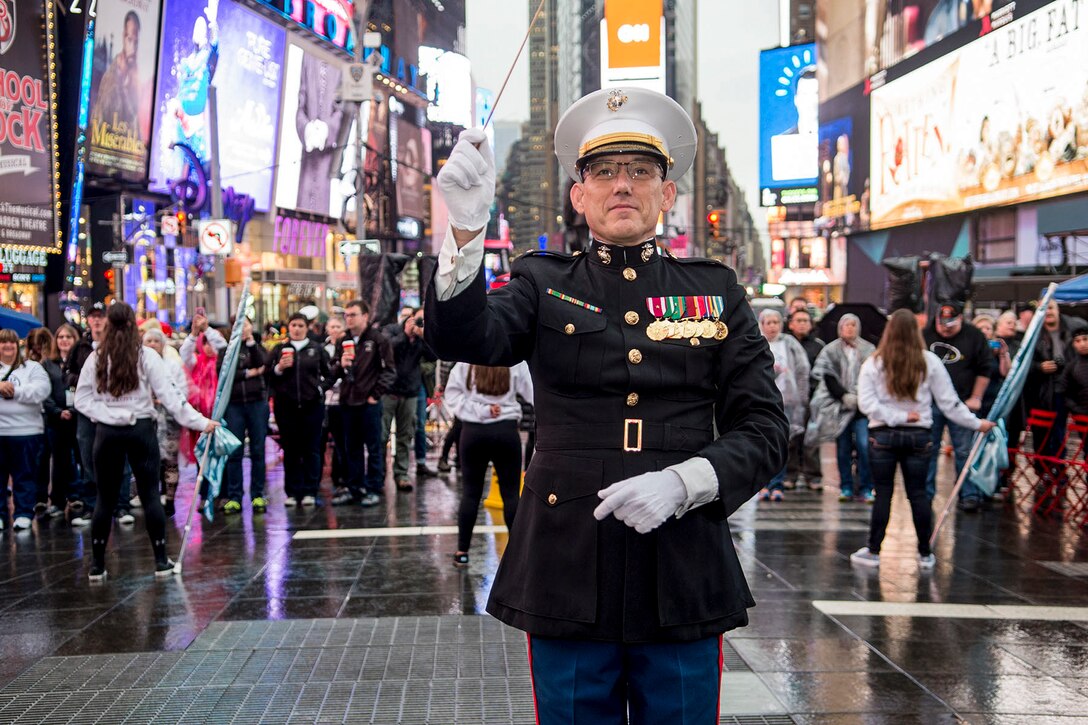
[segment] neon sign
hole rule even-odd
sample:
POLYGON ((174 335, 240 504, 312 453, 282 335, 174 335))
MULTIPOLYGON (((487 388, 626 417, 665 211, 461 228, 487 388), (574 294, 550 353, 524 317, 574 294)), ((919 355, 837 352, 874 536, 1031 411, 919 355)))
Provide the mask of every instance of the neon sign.
POLYGON ((354 8, 354 0, 326 0, 320 3, 309 0, 254 0, 259 4, 273 10, 279 15, 296 23, 339 48, 353 54, 355 49, 355 31, 353 26, 354 8))

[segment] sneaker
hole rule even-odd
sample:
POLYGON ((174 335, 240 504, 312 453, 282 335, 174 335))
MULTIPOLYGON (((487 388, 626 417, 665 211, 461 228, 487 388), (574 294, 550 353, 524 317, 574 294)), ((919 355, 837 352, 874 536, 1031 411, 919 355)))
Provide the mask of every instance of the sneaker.
POLYGON ((354 498, 349 490, 345 489, 338 489, 334 494, 331 500, 332 506, 338 506, 348 504, 353 502, 354 498))
POLYGON ((252 508, 254 512, 259 513, 265 512, 267 508, 267 502, 265 498, 261 497, 257 497, 252 500, 252 508))
POLYGON ((129 502, 131 508, 140 508, 142 504, 141 503, 138 497, 132 497, 129 502))
POLYGON ((92 515, 89 513, 84 513, 71 518, 70 524, 74 527, 80 527, 89 526, 92 522, 92 515))
POLYGON ((436 469, 432 468, 425 463, 417 463, 416 470, 417 477, 434 477, 438 475, 438 471, 436 469))
POLYGON ((853 501, 853 492, 849 490, 841 490, 839 497, 839 501, 844 503, 853 501))
POLYGON ((284 503, 285 507, 290 508, 296 507, 298 504, 298 499, 291 497, 287 497, 284 503))
POLYGON ((448 460, 443 459, 438 462, 437 467, 437 471, 441 473, 447 473, 451 471, 451 466, 448 460))
POLYGON ((300 506, 315 506, 315 497, 311 495, 307 495, 302 498, 300 502, 300 506))
POLYGON ((91 565, 93 566, 88 573, 88 578, 91 583, 99 583, 104 581, 107 577, 107 572, 104 566, 91 565))
POLYGON ((931 553, 925 556, 919 555, 918 560, 919 568, 922 570, 932 570, 936 564, 935 556, 931 553))
POLYGON ((380 504, 381 498, 378 494, 371 492, 366 492, 361 498, 359 502, 360 506, 369 508, 380 504))
POLYGON ((155 576, 158 578, 165 578, 171 576, 174 572, 175 562, 168 558, 165 562, 157 562, 155 568, 155 576))
POLYGON ((125 512, 121 512, 115 515, 116 521, 120 524, 133 524, 135 520, 133 515, 127 511, 125 512))
POLYGON ((226 515, 238 514, 242 512, 242 507, 240 503, 236 501, 232 500, 225 503, 223 509, 223 513, 226 515))
POLYGON ((774 490, 776 491, 771 492, 771 502, 784 502, 784 496, 783 492, 779 490, 774 490))
POLYGON ((769 501, 771 498, 771 492, 765 488, 760 490, 758 497, 760 501, 769 501))
POLYGON ((398 491, 407 492, 412 491, 413 487, 411 483, 408 479, 397 479, 395 484, 398 491))
POLYGON ((84 511, 84 503, 80 500, 70 500, 66 505, 67 510, 75 514, 84 511))
POLYGON ((861 501, 867 504, 873 504, 875 500, 875 491, 868 491, 861 495, 860 500, 861 501))
POLYGON ((783 488, 786 490, 794 490, 797 486, 796 481, 786 479, 783 483, 783 488))
POLYGON ((823 491, 823 485, 821 481, 815 480, 810 480, 807 482, 807 486, 810 491, 823 491))
POLYGON ((880 555, 872 553, 868 547, 863 547, 849 556, 852 564, 868 567, 878 567, 880 563, 880 555))
POLYGON ((34 509, 34 515, 41 515, 46 513, 48 509, 48 505, 44 502, 40 502, 35 504, 34 509))
POLYGON ((965 513, 976 513, 981 509, 981 504, 978 498, 972 497, 963 498, 959 503, 959 509, 965 513))
POLYGON ((16 517, 13 523, 13 529, 18 531, 23 530, 29 529, 32 523, 30 518, 25 516, 16 517))

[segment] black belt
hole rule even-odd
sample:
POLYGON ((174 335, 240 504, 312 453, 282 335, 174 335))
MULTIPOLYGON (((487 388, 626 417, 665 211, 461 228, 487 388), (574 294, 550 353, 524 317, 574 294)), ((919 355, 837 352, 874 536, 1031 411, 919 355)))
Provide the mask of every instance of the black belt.
POLYGON ((697 452, 713 441, 711 430, 650 422, 632 418, 613 424, 596 424, 536 425, 536 450, 607 449, 635 452, 646 450, 697 452))

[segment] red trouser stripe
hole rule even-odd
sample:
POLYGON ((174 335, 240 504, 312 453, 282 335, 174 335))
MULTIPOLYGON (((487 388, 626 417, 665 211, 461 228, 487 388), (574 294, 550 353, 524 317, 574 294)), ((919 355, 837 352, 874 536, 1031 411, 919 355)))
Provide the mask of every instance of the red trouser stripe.
POLYGON ((527 646, 528 662, 530 670, 530 677, 534 711, 534 720, 536 725, 540 725, 539 713, 535 691, 535 678, 532 661, 532 652, 531 635, 527 633, 527 646))
POLYGON ((719 635, 719 666, 718 670, 719 674, 718 681, 718 698, 717 713, 715 721, 715 724, 720 722, 721 690, 721 680, 724 669, 724 649, 723 647, 724 635, 719 635))

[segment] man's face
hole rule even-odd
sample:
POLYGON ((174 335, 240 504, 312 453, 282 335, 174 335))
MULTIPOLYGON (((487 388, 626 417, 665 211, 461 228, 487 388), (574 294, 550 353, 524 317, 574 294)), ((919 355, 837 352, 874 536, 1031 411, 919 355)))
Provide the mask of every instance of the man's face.
POLYGON ((848 342, 852 342, 856 340, 858 336, 858 324, 855 320, 851 319, 843 322, 839 328, 839 337, 848 342))
POLYGON ((1057 302, 1051 301, 1048 305, 1045 315, 1044 323, 1049 327, 1055 327, 1059 324, 1060 316, 1057 302))
POLYGON ((346 309, 344 315, 345 321, 349 330, 351 331, 353 335, 360 335, 368 323, 368 314, 363 313, 359 307, 352 306, 346 309))
POLYGON ((799 338, 806 338, 810 333, 812 329, 812 323, 811 318, 807 313, 801 312, 795 312, 790 316, 789 323, 789 329, 792 334, 799 338))
POLYGON ((298 341, 306 339, 308 327, 305 321, 298 319, 293 319, 288 324, 288 335, 291 340, 298 341))
POLYGON ((962 316, 958 316, 948 324, 940 320, 939 319, 936 328, 939 336, 946 338, 951 338, 958 334, 962 328, 962 316))
POLYGON ((106 315, 99 313, 88 316, 88 324, 93 340, 99 340, 104 330, 106 319, 106 315))
POLYGON ((251 339, 253 335, 253 326, 251 321, 247 317, 243 321, 243 328, 242 335, 245 340, 251 339))
POLYGON ((1073 339, 1073 346, 1076 353, 1081 356, 1088 355, 1088 335, 1081 334, 1073 339))
POLYGON ((423 332, 424 316, 423 310, 419 310, 405 321, 405 330, 408 335, 412 337, 422 336, 423 332))
POLYGON ((123 41, 123 50, 125 61, 130 67, 134 67, 136 63, 139 43, 139 29, 136 22, 131 19, 125 23, 123 41))
POLYGON ((627 167, 623 167, 611 180, 596 179, 588 173, 583 181, 574 185, 571 190, 571 200, 575 210, 585 216, 590 230, 594 237, 607 243, 628 246, 640 243, 654 236, 659 214, 672 208, 676 195, 676 183, 661 179, 660 169, 652 157, 639 154, 613 154, 599 157, 593 161, 611 161, 623 164, 638 160, 652 163, 658 171, 649 178, 632 181, 627 167))
POLYGON ((1026 329, 1034 315, 1034 311, 1029 309, 1019 313, 1018 319, 1020 324, 1022 328, 1026 329))

